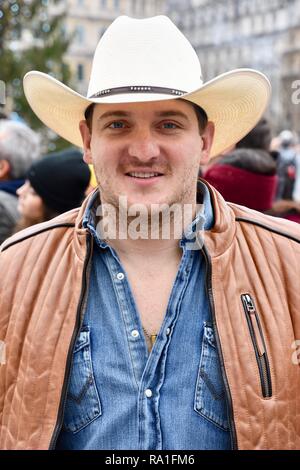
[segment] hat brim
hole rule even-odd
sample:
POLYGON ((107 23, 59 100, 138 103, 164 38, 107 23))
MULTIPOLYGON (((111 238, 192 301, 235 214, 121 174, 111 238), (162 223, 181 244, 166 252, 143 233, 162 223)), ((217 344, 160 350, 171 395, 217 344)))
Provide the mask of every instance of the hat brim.
POLYGON ((28 72, 24 78, 24 89, 25 95, 32 109, 43 123, 62 137, 77 146, 82 147, 82 141, 78 123, 83 119, 86 108, 92 103, 116 103, 156 101, 174 99, 184 99, 200 106, 206 111, 209 120, 215 123, 215 134, 210 157, 216 156, 228 149, 246 135, 256 124, 264 113, 270 97, 271 91, 270 83, 263 73, 250 69, 236 69, 221 75, 207 82, 197 90, 175 97, 171 95, 142 93, 115 95, 92 99, 84 97, 51 76, 41 72, 35 71, 28 72))

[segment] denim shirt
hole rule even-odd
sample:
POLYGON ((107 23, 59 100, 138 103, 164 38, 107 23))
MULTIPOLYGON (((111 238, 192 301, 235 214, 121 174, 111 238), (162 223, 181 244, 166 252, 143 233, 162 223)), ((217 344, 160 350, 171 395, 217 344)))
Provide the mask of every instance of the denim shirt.
MULTIPOLYGON (((130 449, 161 450, 230 449, 231 445, 224 388, 216 346, 206 288, 206 266, 201 250, 187 250, 187 238, 183 237, 179 242, 182 249, 182 257, 161 328, 150 354, 144 336, 140 318, 126 273, 115 251, 107 243, 100 239, 96 233, 91 201, 84 218, 84 224, 92 233, 95 240, 87 304, 82 328, 75 344, 62 429, 57 442, 57 449, 130 449)), ((209 192, 201 182, 204 210, 198 213, 191 227, 201 224, 206 231, 213 226, 213 215, 209 192)))

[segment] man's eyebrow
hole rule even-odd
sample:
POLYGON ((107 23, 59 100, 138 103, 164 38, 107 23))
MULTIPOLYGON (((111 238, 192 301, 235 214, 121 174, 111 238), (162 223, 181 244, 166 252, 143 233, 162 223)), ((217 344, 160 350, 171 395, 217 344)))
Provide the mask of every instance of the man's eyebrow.
POLYGON ((104 113, 97 118, 97 121, 99 121, 106 118, 117 117, 128 117, 132 114, 131 113, 119 110, 114 110, 116 111, 108 111, 104 113))
POLYGON ((179 117, 183 118, 187 120, 189 120, 188 116, 184 113, 180 111, 174 110, 165 110, 167 111, 163 111, 155 113, 157 116, 162 117, 179 117))
MULTIPOLYGON (((108 111, 104 113, 97 118, 97 122, 104 119, 114 117, 112 118, 126 117, 130 117, 134 114, 132 113, 120 110, 116 110, 112 111, 108 111)), ((165 111, 159 111, 155 113, 156 116, 161 117, 180 117, 186 119, 184 120, 189 120, 188 116, 184 113, 182 111, 174 110, 167 110, 165 111)))

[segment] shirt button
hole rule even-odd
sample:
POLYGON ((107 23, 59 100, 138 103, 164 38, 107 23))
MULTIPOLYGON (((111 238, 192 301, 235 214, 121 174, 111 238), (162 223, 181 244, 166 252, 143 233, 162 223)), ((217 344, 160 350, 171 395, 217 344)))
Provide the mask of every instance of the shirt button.
POLYGON ((151 398, 152 397, 152 393, 151 389, 146 389, 145 392, 146 397, 151 398))
POLYGON ((132 337, 136 338, 139 337, 139 332, 137 330, 133 330, 131 333, 132 337))
POLYGON ((120 274, 119 272, 116 276, 118 280, 123 280, 125 276, 124 275, 124 274, 120 272, 120 274))
POLYGON ((166 335, 169 335, 171 330, 169 329, 171 328, 167 328, 166 331, 166 335))

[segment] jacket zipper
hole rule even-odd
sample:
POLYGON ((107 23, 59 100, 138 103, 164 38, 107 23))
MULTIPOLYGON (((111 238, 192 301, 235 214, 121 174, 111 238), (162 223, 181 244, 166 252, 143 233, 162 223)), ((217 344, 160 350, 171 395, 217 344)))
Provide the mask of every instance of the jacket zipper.
POLYGON ((49 450, 55 449, 56 443, 63 424, 63 420, 64 412, 69 384, 71 364, 72 364, 73 352, 74 346, 81 327, 83 317, 82 315, 82 311, 86 295, 88 283, 88 268, 90 264, 91 258, 93 241, 91 236, 88 232, 87 237, 87 252, 84 263, 83 274, 83 281, 77 311, 75 327, 73 333, 68 353, 64 380, 59 407, 57 420, 52 437, 50 441, 49 450))
POLYGON ((258 313, 255 306, 254 302, 250 294, 242 294, 241 297, 250 333, 255 353, 259 371, 263 398, 270 398, 272 395, 272 387, 270 369, 268 357, 264 339, 258 313))
POLYGON ((212 265, 211 261, 210 256, 204 244, 202 244, 202 252, 204 256, 206 263, 206 288, 210 306, 212 316, 212 320, 215 336, 215 340, 218 352, 219 357, 222 376, 225 389, 227 408, 228 413, 229 427, 231 439, 231 446, 234 451, 238 449, 236 430, 233 416, 233 412, 232 399, 230 390, 226 374, 220 340, 217 328, 215 312, 213 295, 212 286, 212 265))

